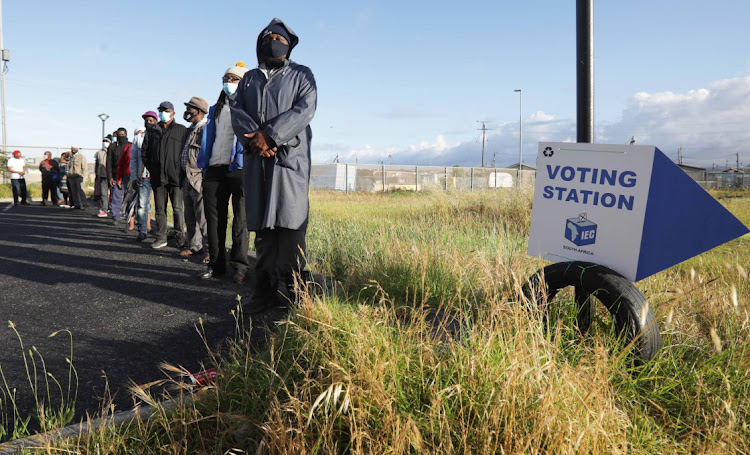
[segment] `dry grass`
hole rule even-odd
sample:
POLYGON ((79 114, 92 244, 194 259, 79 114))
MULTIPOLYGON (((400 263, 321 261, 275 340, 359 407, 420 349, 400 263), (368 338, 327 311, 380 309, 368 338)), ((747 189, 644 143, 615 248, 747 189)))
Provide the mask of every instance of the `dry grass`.
MULTIPOLYGON (((750 453, 750 287, 746 239, 741 239, 638 283, 657 313, 664 344, 658 359, 642 367, 631 367, 614 341, 606 315, 597 315, 592 332, 582 339, 574 329, 569 312, 561 311, 562 318, 549 320, 547 314, 518 306, 520 285, 542 263, 525 255, 531 195, 506 192, 464 194, 395 194, 385 195, 314 193, 309 241, 310 263, 343 282, 340 294, 309 298, 275 329, 268 348, 256 353, 248 345, 248 335, 240 333, 229 350, 215 360, 221 377, 198 398, 172 410, 160 409, 151 396, 139 390, 139 399, 158 408, 154 416, 119 430, 108 427, 46 452, 105 453, 611 453, 750 453)), ((750 225, 750 200, 745 194, 721 200, 746 223, 750 225)), ((551 303, 569 307, 564 295, 551 303)))

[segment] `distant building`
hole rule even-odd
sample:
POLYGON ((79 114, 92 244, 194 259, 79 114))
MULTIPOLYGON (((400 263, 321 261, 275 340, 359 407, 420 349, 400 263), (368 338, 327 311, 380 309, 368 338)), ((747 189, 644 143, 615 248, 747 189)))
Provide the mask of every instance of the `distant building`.
POLYGON ((706 172, 707 172, 706 168, 681 164, 677 164, 680 169, 681 169, 693 179, 699 182, 706 180, 706 172))
MULTIPOLYGON (((536 167, 525 163, 523 163, 521 170, 524 171, 536 171, 536 167)), ((519 167, 519 163, 515 163, 511 165, 506 167, 504 168, 506 169, 518 169, 519 167)))

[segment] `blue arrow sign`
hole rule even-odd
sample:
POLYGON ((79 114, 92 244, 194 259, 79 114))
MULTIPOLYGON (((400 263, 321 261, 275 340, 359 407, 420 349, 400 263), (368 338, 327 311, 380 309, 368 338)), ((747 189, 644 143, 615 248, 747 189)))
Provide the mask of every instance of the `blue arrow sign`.
POLYGON ((657 148, 655 153, 645 217, 636 277, 636 281, 651 275, 748 233, 749 229, 657 148))

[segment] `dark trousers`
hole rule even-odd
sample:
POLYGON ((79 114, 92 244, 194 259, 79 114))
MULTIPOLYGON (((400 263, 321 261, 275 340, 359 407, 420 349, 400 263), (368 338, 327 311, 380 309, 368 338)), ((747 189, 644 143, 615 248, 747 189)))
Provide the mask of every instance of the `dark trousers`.
POLYGON ((77 208, 83 208, 87 206, 87 202, 84 190, 83 189, 83 176, 74 176, 68 175, 68 185, 69 193, 71 201, 71 206, 75 206, 77 208))
POLYGON ((256 231, 255 244, 257 259, 255 271, 256 275, 256 284, 255 293, 252 298, 253 302, 264 305, 269 305, 275 300, 277 305, 283 305, 295 300, 294 287, 294 274, 302 275, 306 265, 306 224, 302 229, 296 230, 281 228, 267 229, 256 231))
POLYGON ((19 196, 22 203, 28 203, 27 196, 27 192, 26 183, 24 177, 19 179, 11 179, 12 187, 12 192, 14 204, 19 204, 19 196))
POLYGON ((237 170, 229 173, 228 166, 213 166, 208 168, 203 178, 203 202, 206 221, 210 261, 209 265, 216 273, 223 273, 226 269, 226 233, 228 221, 228 205, 231 196, 233 212, 232 235, 232 246, 230 256, 230 264, 237 272, 246 273, 248 265, 247 257, 249 245, 245 209, 243 177, 243 170, 237 170))
POLYGON ((156 213, 157 229, 156 241, 167 240, 167 198, 171 201, 173 212, 174 227, 178 244, 183 243, 185 238, 184 229, 185 220, 184 222, 183 198, 181 188, 177 186, 159 186, 153 188, 155 209, 156 213))
POLYGON ((42 178, 42 201, 46 203, 48 196, 53 205, 57 205, 56 183, 50 178, 42 178))

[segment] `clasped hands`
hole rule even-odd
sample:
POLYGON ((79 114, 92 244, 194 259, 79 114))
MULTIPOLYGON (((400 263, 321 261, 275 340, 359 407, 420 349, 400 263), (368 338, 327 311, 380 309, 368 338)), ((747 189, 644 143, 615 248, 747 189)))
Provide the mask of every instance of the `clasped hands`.
POLYGON ((275 156, 277 149, 274 141, 262 130, 259 130, 243 135, 250 140, 248 146, 250 153, 256 153, 263 158, 269 158, 275 156))

